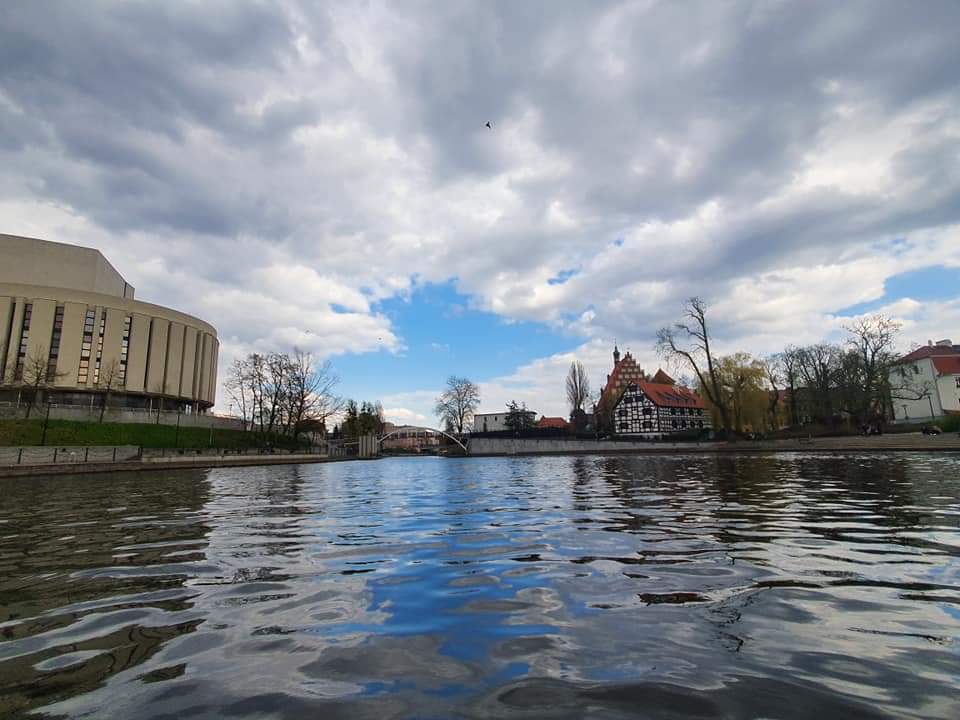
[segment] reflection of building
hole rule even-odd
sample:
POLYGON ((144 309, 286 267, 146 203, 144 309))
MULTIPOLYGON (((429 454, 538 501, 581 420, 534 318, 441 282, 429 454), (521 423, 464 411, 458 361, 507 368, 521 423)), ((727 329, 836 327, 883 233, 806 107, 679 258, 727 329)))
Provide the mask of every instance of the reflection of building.
POLYGON ((89 405, 109 391, 112 405, 123 407, 161 407, 172 410, 204 410, 214 405, 219 345, 215 329, 199 319, 171 309, 134 300, 134 290, 96 249, 0 234, 0 369, 2 392, 9 399, 27 387, 48 386, 51 399, 57 404, 89 405))
MULTIPOLYGON (((500 432, 512 429, 507 424, 507 419, 510 413, 506 410, 498 413, 479 413, 474 415, 473 433, 500 432)), ((532 428, 535 424, 537 412, 529 410, 523 410, 529 419, 528 425, 532 428)))
POLYGON ((942 340, 935 343, 931 341, 900 359, 891 371, 890 379, 891 387, 895 388, 892 402, 896 421, 902 422, 935 418, 953 414, 960 414, 960 345, 955 345, 949 340, 942 340))
POLYGON ((711 428, 711 418, 702 398, 695 392, 679 385, 660 368, 651 380, 628 352, 622 358, 616 346, 613 353, 614 366, 601 393, 596 409, 595 416, 603 431, 619 435, 639 435, 654 438, 673 433, 706 430, 711 428))
POLYGON ((428 448, 437 448, 440 444, 440 435, 428 429, 414 426, 395 426, 390 423, 385 423, 383 432, 386 437, 382 443, 383 449, 388 450, 392 449, 417 450, 428 448))

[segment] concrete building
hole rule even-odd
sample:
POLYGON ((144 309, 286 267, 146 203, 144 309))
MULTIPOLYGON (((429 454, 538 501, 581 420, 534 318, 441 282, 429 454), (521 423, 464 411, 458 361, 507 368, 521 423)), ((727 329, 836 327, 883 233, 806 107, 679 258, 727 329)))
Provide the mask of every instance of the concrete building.
POLYGON ((960 414, 960 345, 954 345, 951 340, 945 339, 935 343, 931 341, 900 359, 890 372, 890 381, 895 422, 914 422, 939 418, 953 414, 960 414))
MULTIPOLYGON (((510 429, 506 422, 509 412, 505 410, 494 413, 478 413, 474 415, 473 422, 473 433, 502 432, 510 429)), ((529 419, 529 424, 532 428, 535 424, 537 413, 528 409, 526 413, 529 419)))
POLYGON ((0 234, 0 400, 13 401, 40 388, 58 405, 99 405, 107 394, 113 407, 143 408, 202 413, 214 405, 217 380, 217 360, 219 345, 215 328, 200 319, 175 310, 135 300, 133 289, 98 250, 29 238, 0 234))

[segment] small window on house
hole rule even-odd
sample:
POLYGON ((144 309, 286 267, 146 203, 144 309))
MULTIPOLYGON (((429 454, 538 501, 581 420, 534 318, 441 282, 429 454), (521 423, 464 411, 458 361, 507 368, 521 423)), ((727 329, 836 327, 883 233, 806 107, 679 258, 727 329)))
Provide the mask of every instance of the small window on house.
POLYGON ((920 374, 920 370, 918 366, 916 365, 913 366, 913 371, 915 375, 919 375, 920 374))
POLYGON ((956 380, 956 387, 959 388, 960 388, 960 377, 957 377, 956 380))

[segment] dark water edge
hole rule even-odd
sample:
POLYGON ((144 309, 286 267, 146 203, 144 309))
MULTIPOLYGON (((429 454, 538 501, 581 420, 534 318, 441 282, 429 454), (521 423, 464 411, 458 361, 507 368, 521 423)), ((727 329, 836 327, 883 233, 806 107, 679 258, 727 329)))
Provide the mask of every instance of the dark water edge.
POLYGON ((533 457, 467 459, 399 458, 370 463, 220 469, 0 480, 0 716, 121 718, 646 717, 655 718, 960 717, 960 456, 899 453, 856 455, 533 457))

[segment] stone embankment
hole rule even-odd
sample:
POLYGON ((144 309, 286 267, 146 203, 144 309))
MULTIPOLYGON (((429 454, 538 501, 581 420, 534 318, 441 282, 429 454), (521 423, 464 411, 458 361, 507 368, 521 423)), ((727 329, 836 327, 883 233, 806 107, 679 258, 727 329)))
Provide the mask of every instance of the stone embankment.
POLYGON ((525 439, 484 438, 476 437, 470 440, 470 454, 475 456, 529 455, 552 454, 639 454, 694 453, 847 452, 849 452, 960 451, 960 435, 955 433, 929 436, 916 433, 864 437, 859 436, 759 441, 742 441, 734 443, 654 442, 638 442, 603 440, 525 439))
POLYGON ((140 459, 110 461, 41 463, 14 465, 0 465, 0 478, 13 477, 78 474, 113 472, 249 466, 299 464, 333 462, 360 459, 356 457, 332 457, 314 454, 268 454, 263 455, 181 456, 151 457, 140 459))

